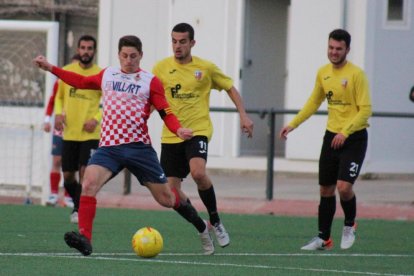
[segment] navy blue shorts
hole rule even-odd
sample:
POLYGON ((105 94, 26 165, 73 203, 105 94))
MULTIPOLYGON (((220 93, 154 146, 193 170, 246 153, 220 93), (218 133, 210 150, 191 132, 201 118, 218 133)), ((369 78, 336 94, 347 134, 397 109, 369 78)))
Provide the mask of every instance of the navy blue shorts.
POLYGON ((112 173, 112 177, 116 176, 120 171, 126 168, 137 178, 141 185, 143 185, 147 182, 154 183, 166 183, 167 181, 165 174, 161 167, 157 154, 151 145, 138 142, 136 143, 123 144, 115 146, 99 147, 90 160, 88 165, 98 165, 109 169, 112 173))
POLYGON ((190 170, 189 163, 190 159, 195 157, 199 157, 207 160, 208 152, 208 140, 206 136, 195 136, 189 140, 182 142, 173 144, 169 144, 163 143, 161 150, 161 164, 168 178, 169 177, 177 177, 183 179, 189 174, 190 170))
POLYGON ((53 135, 52 140, 52 149, 51 154, 54 156, 61 156, 62 154, 62 137, 58 135, 53 135))
POLYGON ((366 154, 368 135, 366 129, 363 129, 352 134, 346 139, 344 145, 338 149, 333 149, 331 146, 331 142, 336 134, 328 131, 326 131, 323 142, 319 164, 319 184, 327 186, 336 184, 338 179, 354 184, 359 174, 366 154))

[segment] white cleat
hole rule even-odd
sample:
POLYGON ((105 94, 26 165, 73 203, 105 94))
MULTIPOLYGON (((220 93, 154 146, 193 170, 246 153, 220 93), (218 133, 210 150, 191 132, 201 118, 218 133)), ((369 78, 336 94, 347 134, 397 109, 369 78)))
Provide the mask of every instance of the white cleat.
POLYGON ((230 244, 230 240, 229 235, 224 226, 221 222, 220 223, 216 223, 216 224, 212 226, 212 230, 214 231, 216 238, 218 242, 221 247, 225 247, 229 245, 230 244))
POLYGON ((318 237, 314 237, 311 241, 309 241, 306 245, 301 248, 301 250, 329 250, 333 248, 333 242, 331 238, 329 240, 325 241, 322 239, 318 237))
POLYGON ((355 222, 354 224, 351 228, 351 226, 344 226, 343 229, 342 237, 341 242, 341 246, 340 244, 341 249, 347 249, 351 248, 355 241, 355 236, 357 224, 355 222))
POLYGON ((214 243, 209 232, 209 228, 207 222, 205 222, 206 226, 206 230, 205 228, 204 232, 200 233, 199 234, 204 252, 205 255, 210 255, 214 254, 214 243))
POLYGON ((74 205, 73 201, 71 197, 64 197, 64 206, 69 208, 73 208, 74 206, 74 205))
POLYGON ((46 205, 49 206, 56 206, 56 205, 58 201, 58 195, 56 194, 50 194, 46 202, 46 205))
POLYGON ((74 211, 76 212, 73 212, 70 216, 70 222, 74 224, 78 224, 78 212, 74 211))

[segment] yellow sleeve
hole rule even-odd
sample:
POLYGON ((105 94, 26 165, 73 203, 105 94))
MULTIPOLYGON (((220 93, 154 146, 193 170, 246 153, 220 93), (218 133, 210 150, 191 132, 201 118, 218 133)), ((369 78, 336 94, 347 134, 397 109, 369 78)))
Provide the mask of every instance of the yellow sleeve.
POLYGON ((54 111, 55 115, 61 115, 63 111, 63 103, 64 91, 62 87, 63 85, 61 80, 58 80, 58 89, 55 98, 54 111))
POLYGON ((324 100, 325 99, 325 95, 319 80, 319 73, 318 75, 315 82, 315 86, 311 95, 303 107, 299 112, 292 120, 288 125, 294 128, 296 128, 302 123, 305 121, 316 112, 324 100))
POLYGON ((352 119, 349 123, 345 125, 341 133, 348 137, 350 135, 356 131, 361 129, 366 125, 369 118, 372 114, 372 110, 368 80, 362 70, 356 77, 355 82, 355 90, 356 95, 355 97, 358 110, 357 114, 352 119))
POLYGON ((98 121, 96 122, 101 122, 102 116, 102 107, 100 104, 99 111, 95 114, 94 119, 98 121))

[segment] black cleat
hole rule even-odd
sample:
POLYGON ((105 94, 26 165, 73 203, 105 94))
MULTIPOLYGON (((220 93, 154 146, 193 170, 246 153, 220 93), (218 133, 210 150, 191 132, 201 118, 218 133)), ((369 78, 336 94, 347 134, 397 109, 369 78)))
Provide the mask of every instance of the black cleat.
POLYGON ((85 256, 91 255, 92 251, 92 247, 90 241, 83 235, 76 232, 68 232, 64 234, 64 239, 66 243, 70 248, 74 248, 78 250, 79 252, 85 256))

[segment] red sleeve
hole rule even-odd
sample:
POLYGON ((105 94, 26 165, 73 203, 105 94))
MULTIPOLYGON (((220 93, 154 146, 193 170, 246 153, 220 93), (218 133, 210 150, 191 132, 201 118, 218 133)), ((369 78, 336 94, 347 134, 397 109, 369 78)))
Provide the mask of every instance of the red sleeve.
POLYGON ((101 88, 101 83, 103 75, 104 70, 103 70, 99 73, 95 75, 88 76, 84 76, 73 72, 67 71, 55 66, 53 66, 51 72, 64 82, 76 88, 81 89, 87 89, 100 90, 101 88))
POLYGON ((58 80, 56 80, 54 84, 52 93, 49 99, 46 109, 45 115, 50 116, 52 115, 54 107, 55 98, 57 93, 58 87, 58 80))
POLYGON ((165 96, 165 92, 162 84, 160 80, 156 77, 151 80, 150 87, 150 102, 155 108, 159 113, 165 124, 170 131, 176 134, 178 129, 182 127, 176 116, 172 112, 167 101, 165 96))

